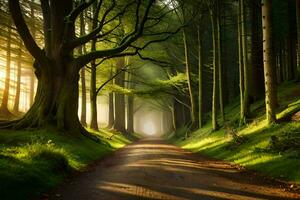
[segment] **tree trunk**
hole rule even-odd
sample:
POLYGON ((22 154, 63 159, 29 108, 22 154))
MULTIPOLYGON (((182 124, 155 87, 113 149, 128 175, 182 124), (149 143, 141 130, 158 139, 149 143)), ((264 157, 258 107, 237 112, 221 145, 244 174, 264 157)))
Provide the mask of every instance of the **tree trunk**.
POLYGON ((217 31, 216 16, 214 12, 214 11, 211 10, 210 12, 211 17, 212 31, 213 52, 213 84, 212 103, 212 127, 214 131, 218 129, 219 127, 217 120, 217 103, 218 85, 218 74, 219 70, 218 55, 218 40, 217 31))
POLYGON ((249 75, 248 71, 247 46, 247 42, 246 25, 246 21, 245 4, 244 0, 241 0, 241 7, 240 5, 241 11, 240 10, 241 18, 241 30, 242 50, 243 68, 244 78, 244 92, 243 97, 244 117, 246 118, 242 119, 245 123, 246 121, 246 120, 250 115, 250 111, 249 92, 249 75))
MULTIPOLYGON (((133 112, 134 106, 134 96, 130 95, 127 95, 127 133, 134 133, 134 110, 133 112)), ((127 88, 130 89, 131 89, 131 85, 132 77, 131 73, 127 72, 127 88)), ((126 64, 129 65, 129 58, 127 58, 127 60, 126 64)))
MULTIPOLYGON (((96 65, 95 61, 92 61, 91 64, 91 72, 90 89, 90 101, 91 117, 90 128, 97 131, 99 130, 98 126, 97 111, 97 104, 96 81, 96 65)), ((92 48, 93 49, 95 50, 95 44, 93 41, 92 48)))
POLYGON ((263 47, 262 43, 261 16, 261 0, 254 0, 250 2, 251 10, 251 35, 252 33, 251 42, 251 63, 252 67, 251 88, 251 95, 253 96, 254 100, 257 100, 264 96, 264 92, 263 63, 263 47))
POLYGON ((202 76, 203 68, 203 61, 202 42, 202 38, 200 30, 200 27, 198 26, 198 62, 198 94, 198 101, 199 117, 199 128, 202 128, 203 122, 203 91, 202 93, 203 87, 203 74, 202 76))
POLYGON ((107 128, 109 129, 113 127, 114 125, 114 95, 111 91, 109 94, 109 111, 108 124, 107 128))
POLYGON ((191 117, 191 121, 192 125, 191 126, 192 128, 196 128, 197 126, 196 122, 196 118, 197 112, 195 108, 195 100, 194 98, 191 80, 191 72, 189 60, 189 54, 187 40, 186 34, 186 30, 184 28, 183 30, 183 40, 185 56, 185 67, 187 79, 189 94, 191 109, 191 113, 190 111, 191 117))
POLYGON ((296 8, 297 24, 297 80, 300 81, 300 0, 296 0, 296 8))
MULTIPOLYGON (((97 109, 97 98, 96 79, 97 75, 96 70, 96 63, 94 59, 91 63, 91 71, 90 90, 90 103, 91 117, 90 128, 97 131, 99 130, 98 126, 97 109)), ((93 5, 93 18, 92 29, 90 30, 94 30, 97 26, 98 21, 97 23, 98 18, 95 16, 98 16, 97 9, 97 5, 95 2, 93 5)), ((93 39, 92 41, 91 48, 91 52, 97 51, 96 50, 96 45, 97 39, 93 39)))
MULTIPOLYGON (((115 93, 115 120, 114 129, 121 132, 125 133, 126 132, 125 123, 125 98, 124 94, 120 93, 115 93)), ((123 72, 121 72, 115 79, 115 84, 123 88, 124 86, 125 73, 123 72)), ((124 58, 117 58, 117 69, 120 70, 125 65, 125 61, 124 58)))
POLYGON ((274 57, 273 49, 272 32, 272 0, 262 0, 262 17, 263 37, 264 59, 264 66, 265 88, 265 94, 266 114, 267 122, 270 123, 276 122, 276 116, 275 109, 277 105, 277 91, 276 86, 275 71, 274 66, 275 68, 274 57))
MULTIPOLYGON (((33 70, 32 69, 30 76, 30 85, 29 96, 30 96, 29 98, 30 106, 32 106, 34 102, 35 88, 35 75, 33 70)), ((31 0, 30 7, 30 17, 33 19, 35 19, 35 14, 34 5, 33 7, 34 3, 34 0, 31 0)), ((36 27, 34 22, 31 26, 32 26, 32 35, 35 40, 36 37, 36 27)), ((34 59, 31 61, 34 62, 34 59)))
POLYGON ((134 97, 132 96, 128 96, 127 99, 127 133, 134 133, 134 117, 133 113, 134 101, 134 97))
POLYGON ((10 86, 10 81, 11 63, 11 28, 11 24, 9 21, 8 30, 7 42, 6 49, 7 49, 6 56, 6 74, 4 87, 2 100, 0 108, 0 114, 4 116, 11 116, 11 112, 8 109, 9 94, 10 86))
MULTIPOLYGON (((85 67, 84 66, 81 70, 81 92, 82 90, 81 97, 81 116, 80 120, 82 125, 85 126, 87 126, 86 117, 86 106, 87 102, 86 87, 85 67)), ((81 13, 80 18, 80 34, 81 36, 85 35, 85 28, 84 19, 84 15, 85 14, 81 13)), ((86 52, 85 46, 83 45, 84 46, 80 46, 78 50, 79 51, 79 55, 85 54, 86 52)))
POLYGON ((224 105, 223 96, 223 76, 222 61, 222 57, 221 38, 221 26, 220 22, 221 18, 220 14, 220 2, 221 1, 217 0, 216 17, 216 21, 217 35, 216 33, 217 39, 217 48, 218 54, 217 52, 218 58, 218 71, 219 81, 219 99, 220 111, 221 119, 224 124, 225 120, 224 105))
POLYGON ((18 54, 17 67, 17 73, 16 88, 15 99, 14 103, 13 112, 14 113, 18 115, 19 113, 20 96, 21 77, 21 57, 22 53, 21 44, 20 42, 20 46, 18 50, 18 54))

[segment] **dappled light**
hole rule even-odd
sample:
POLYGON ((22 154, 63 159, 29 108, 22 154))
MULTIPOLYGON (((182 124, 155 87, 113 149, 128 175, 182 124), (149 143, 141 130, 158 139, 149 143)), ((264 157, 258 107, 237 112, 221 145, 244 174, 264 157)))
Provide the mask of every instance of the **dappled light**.
POLYGON ((300 43, 300 0, 72 0, 0 0, 0 199, 9 200, 19 199, 64 200, 142 200, 146 199, 169 200, 233 200, 300 199, 300 43))

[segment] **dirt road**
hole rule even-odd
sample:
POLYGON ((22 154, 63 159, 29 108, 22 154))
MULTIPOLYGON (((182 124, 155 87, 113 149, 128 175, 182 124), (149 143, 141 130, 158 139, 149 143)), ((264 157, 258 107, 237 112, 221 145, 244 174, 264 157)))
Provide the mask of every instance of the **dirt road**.
POLYGON ((114 155, 103 160, 90 170, 81 174, 69 183, 64 184, 50 195, 50 199, 77 200, 141 200, 146 199, 181 200, 223 200, 227 199, 234 200, 283 199, 300 199, 300 195, 285 191, 276 183, 270 180, 266 180, 259 176, 254 176, 247 172, 243 172, 230 165, 220 161, 210 160, 183 150, 175 146, 166 143, 159 139, 145 139, 117 151, 114 155))

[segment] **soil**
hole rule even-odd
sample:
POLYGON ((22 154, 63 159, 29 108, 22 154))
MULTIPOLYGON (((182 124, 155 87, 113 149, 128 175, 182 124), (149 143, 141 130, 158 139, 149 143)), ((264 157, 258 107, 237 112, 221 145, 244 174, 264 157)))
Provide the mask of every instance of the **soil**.
POLYGON ((99 162, 88 170, 74 177, 53 191, 49 195, 45 195, 42 199, 73 200, 142 200, 147 199, 170 200, 223 200, 228 199, 232 200, 291 199, 300 199, 300 194, 295 191, 289 191, 284 184, 260 175, 258 175, 222 161, 211 159, 189 152, 167 143, 161 139, 157 138, 148 138, 127 146, 110 156, 99 162))

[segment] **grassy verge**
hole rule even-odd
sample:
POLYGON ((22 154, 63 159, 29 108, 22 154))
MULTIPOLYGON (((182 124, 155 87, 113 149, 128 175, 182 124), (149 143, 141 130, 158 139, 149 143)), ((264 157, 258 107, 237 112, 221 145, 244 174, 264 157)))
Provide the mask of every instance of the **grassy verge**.
MULTIPOLYGON (((233 128, 231 129, 239 137, 235 137, 229 133, 228 129, 223 128, 215 132, 211 131, 211 124, 207 122, 206 126, 192 133, 185 139, 183 134, 179 137, 173 137, 171 141, 181 147, 201 154, 235 163, 250 169, 261 172, 270 176, 295 183, 300 184, 300 148, 299 144, 300 138, 300 123, 283 120, 280 124, 267 125, 264 118, 264 101, 259 101, 252 106, 252 110, 256 115, 248 125, 243 127, 237 127, 239 115, 239 105, 236 103, 226 108, 226 117, 233 128)), ((300 84, 288 83, 279 88, 279 92, 280 106, 277 117, 282 117, 297 105, 299 104, 299 95, 296 95, 296 91, 299 91, 300 84)))
POLYGON ((58 184, 68 175, 72 172, 82 169, 92 162, 131 142, 121 134, 112 133, 106 130, 96 133, 99 137, 103 138, 103 143, 97 143, 83 136, 78 138, 60 134, 50 130, 43 130, 39 131, 0 131, 0 199, 29 199, 40 194, 50 188, 58 184), (115 136, 111 137, 112 134, 115 136))

